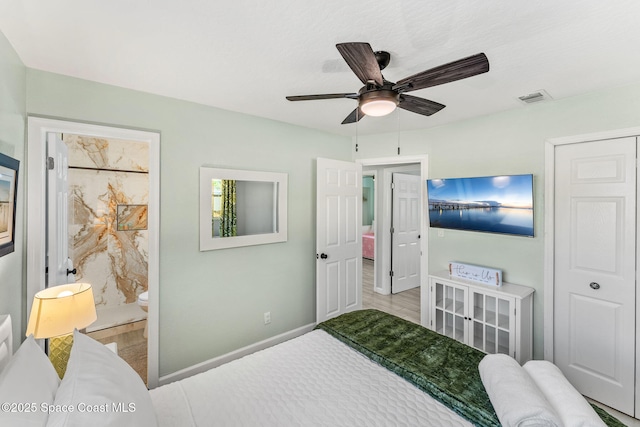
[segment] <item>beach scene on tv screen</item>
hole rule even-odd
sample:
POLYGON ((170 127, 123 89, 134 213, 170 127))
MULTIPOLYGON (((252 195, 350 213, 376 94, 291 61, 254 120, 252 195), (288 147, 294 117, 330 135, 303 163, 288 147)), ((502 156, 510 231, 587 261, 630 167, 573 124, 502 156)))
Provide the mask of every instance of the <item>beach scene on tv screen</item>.
POLYGON ((427 181, 429 208, 429 218, 431 227, 520 235, 533 237, 534 233, 533 218, 533 175, 519 175, 442 179, 432 179, 427 181))

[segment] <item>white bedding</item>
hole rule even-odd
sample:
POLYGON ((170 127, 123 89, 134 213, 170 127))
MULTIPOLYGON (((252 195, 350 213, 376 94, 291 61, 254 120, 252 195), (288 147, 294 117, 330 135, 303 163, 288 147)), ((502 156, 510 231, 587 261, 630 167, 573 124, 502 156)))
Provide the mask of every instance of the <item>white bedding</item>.
POLYGON ((316 330, 297 338, 186 379, 151 390, 150 394, 156 410, 159 427, 217 426, 429 426, 437 427, 460 426, 471 426, 471 424, 411 384, 320 330, 316 330))

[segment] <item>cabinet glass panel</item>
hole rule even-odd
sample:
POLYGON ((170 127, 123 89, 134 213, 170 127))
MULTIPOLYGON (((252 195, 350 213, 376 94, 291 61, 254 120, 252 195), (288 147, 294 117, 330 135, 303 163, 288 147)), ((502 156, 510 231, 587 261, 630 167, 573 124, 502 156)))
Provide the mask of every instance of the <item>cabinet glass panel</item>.
POLYGON ((454 290, 453 288, 449 286, 445 286, 445 310, 450 311, 454 310, 453 309, 453 299, 454 295, 453 294, 454 290))
POLYGON ((496 329, 489 325, 485 325, 485 347, 484 351, 491 354, 496 353, 496 329))
POLYGON ((485 312, 485 323, 492 325, 496 325, 496 298, 488 295, 485 298, 485 303, 486 307, 485 312))
POLYGON ((465 322, 464 318, 459 316, 455 316, 455 336, 454 338, 459 341, 463 341, 464 339, 464 322, 465 322))
POLYGON ((440 309, 436 309, 435 312, 435 318, 436 316, 435 322, 436 332, 443 334, 444 318, 444 311, 440 309))
POLYGON ((473 346, 478 349, 484 351, 483 338, 483 324, 479 322, 475 321, 473 323, 473 346))
POLYGON ((498 327, 505 329, 509 329, 509 324, 510 304, 508 300, 498 299, 498 327))
POLYGON ((506 331, 502 330, 498 330, 498 353, 509 354, 509 333, 506 331))
POLYGON ((436 307, 443 308, 443 298, 444 300, 443 293, 443 285, 439 283, 436 283, 436 307))
POLYGON ((480 321, 484 321, 484 295, 479 293, 473 292, 473 304, 474 308, 473 319, 480 321))
POLYGON ((453 314, 447 312, 446 314, 445 312, 445 322, 444 335, 453 338, 453 318, 453 314))
POLYGON ((455 292, 455 313, 463 316, 464 314, 465 303, 464 298, 464 290, 462 289, 457 289, 456 287, 455 292))

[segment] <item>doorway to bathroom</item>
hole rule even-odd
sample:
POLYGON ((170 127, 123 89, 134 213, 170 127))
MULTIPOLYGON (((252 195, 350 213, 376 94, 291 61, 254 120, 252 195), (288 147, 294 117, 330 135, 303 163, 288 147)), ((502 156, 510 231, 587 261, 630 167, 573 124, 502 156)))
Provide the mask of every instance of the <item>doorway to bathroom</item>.
POLYGON ((29 117, 29 144, 28 229, 27 244, 29 253, 27 269, 27 313, 34 293, 45 287, 63 283, 86 282, 92 285, 98 318, 85 332, 102 343, 116 343, 118 354, 136 370, 151 388, 157 384, 158 371, 157 338, 158 311, 157 296, 158 271, 159 193, 159 137, 157 133, 29 117), (66 183, 46 179, 51 167, 57 165, 66 174, 66 183), (68 250, 67 266, 61 273, 56 271, 54 260, 68 250), (38 169, 39 163, 43 166, 44 175, 38 169), (143 302, 144 295, 150 296, 143 302))

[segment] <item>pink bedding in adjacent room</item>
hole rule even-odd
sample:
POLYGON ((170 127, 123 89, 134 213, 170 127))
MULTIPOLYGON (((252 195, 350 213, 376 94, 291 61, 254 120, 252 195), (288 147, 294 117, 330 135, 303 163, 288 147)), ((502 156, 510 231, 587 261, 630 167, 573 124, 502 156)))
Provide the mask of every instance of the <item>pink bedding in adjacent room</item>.
POLYGON ((367 233, 363 233, 362 238, 362 254, 363 258, 374 260, 375 235, 371 232, 367 233))

